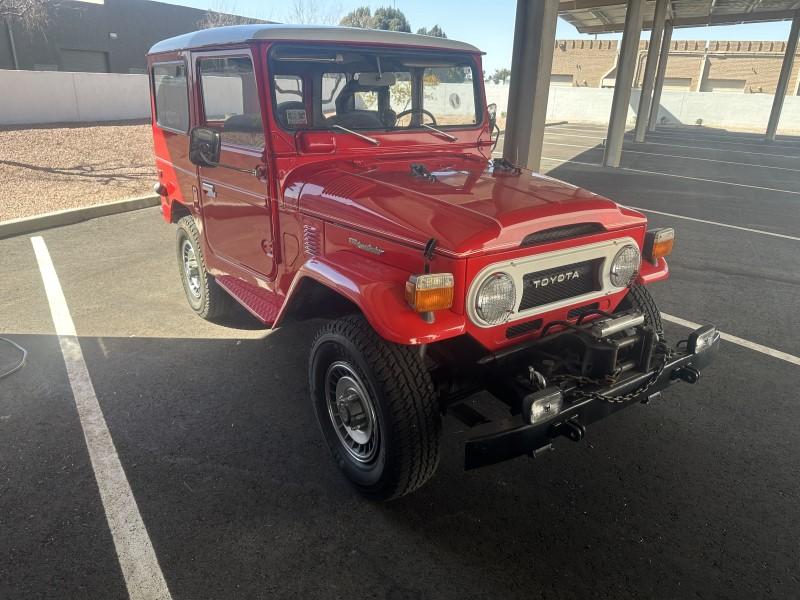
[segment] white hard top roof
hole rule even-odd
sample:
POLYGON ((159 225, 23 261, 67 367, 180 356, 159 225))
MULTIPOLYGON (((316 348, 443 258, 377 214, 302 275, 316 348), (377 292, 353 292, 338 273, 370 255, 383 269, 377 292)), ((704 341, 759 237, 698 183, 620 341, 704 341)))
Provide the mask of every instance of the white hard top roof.
POLYGON ((387 44, 470 52, 481 52, 478 48, 469 44, 449 39, 401 32, 344 27, 271 24, 253 24, 212 28, 189 33, 163 40, 151 47, 149 54, 156 53, 221 45, 236 44, 257 40, 276 41, 298 41, 305 42, 314 41, 338 43, 350 43, 387 44))

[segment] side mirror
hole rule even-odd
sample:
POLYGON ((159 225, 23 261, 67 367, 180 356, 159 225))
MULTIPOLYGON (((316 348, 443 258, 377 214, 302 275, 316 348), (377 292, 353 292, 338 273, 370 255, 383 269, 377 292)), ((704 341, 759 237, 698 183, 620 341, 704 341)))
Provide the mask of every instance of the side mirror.
POLYGON ((218 131, 207 128, 196 127, 191 130, 190 134, 189 157, 192 163, 199 166, 210 167, 218 166, 220 155, 221 141, 221 137, 218 131))
POLYGON ((487 106, 489 117, 490 129, 493 131, 496 125, 497 111, 497 107, 496 103, 492 103, 487 106))

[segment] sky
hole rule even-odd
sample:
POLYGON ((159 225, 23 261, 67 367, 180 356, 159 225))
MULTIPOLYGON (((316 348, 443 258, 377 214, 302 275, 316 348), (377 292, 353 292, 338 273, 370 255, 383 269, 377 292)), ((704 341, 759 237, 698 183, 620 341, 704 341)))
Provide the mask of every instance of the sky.
MULTIPOLYGON (((342 16, 361 5, 367 5, 374 9, 381 6, 394 6, 404 12, 413 30, 438 24, 450 38, 471 43, 484 51, 483 67, 488 75, 498 68, 510 67, 516 2, 512 0, 426 0, 298 0, 309 5, 316 4, 321 15, 331 17, 342 16)), ((787 40, 791 22, 784 22, 741 25, 674 29, 673 39, 710 40, 787 40)), ((281 22, 289 22, 293 0, 162 0, 170 3, 237 14, 281 22)), ((557 30, 557 39, 592 39, 594 35, 582 35, 573 27, 559 18, 557 30)), ((618 39, 620 34, 602 34, 598 39, 618 39)), ((649 38, 649 32, 644 32, 643 38, 649 38)))

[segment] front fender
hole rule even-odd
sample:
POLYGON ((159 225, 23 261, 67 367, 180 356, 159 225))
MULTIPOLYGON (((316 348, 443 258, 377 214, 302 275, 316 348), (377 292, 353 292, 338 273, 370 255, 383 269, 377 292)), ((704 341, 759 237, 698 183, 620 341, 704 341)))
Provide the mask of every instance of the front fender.
POLYGON ((404 289, 409 273, 362 256, 347 252, 337 252, 334 260, 326 258, 312 258, 302 266, 293 281, 276 322, 277 326, 304 278, 310 278, 340 294, 355 304, 378 334, 388 341, 408 345, 426 344, 460 335, 465 332, 465 317, 448 310, 436 311, 434 323, 425 323, 420 314, 410 309, 404 298, 404 289))
POLYGON ((646 260, 642 261, 641 267, 636 280, 638 284, 646 285, 667 279, 669 276, 669 269, 668 264, 665 258, 658 258, 655 265, 646 260))

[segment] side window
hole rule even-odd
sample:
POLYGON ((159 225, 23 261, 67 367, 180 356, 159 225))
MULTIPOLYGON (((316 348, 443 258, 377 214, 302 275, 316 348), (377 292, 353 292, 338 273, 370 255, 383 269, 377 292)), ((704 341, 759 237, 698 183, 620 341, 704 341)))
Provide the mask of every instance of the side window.
POLYGON ((347 81, 346 75, 342 73, 323 73, 322 77, 321 104, 323 116, 328 118, 336 115, 336 100, 339 96, 347 81))
POLYGON ((273 85, 275 97, 276 115, 279 122, 288 129, 293 129, 307 127, 310 123, 305 107, 303 92, 303 80, 299 76, 287 74, 276 74, 273 78, 273 85))
POLYGON ((226 57, 224 58, 205 58, 198 61, 202 91, 205 126, 219 130, 223 143, 260 148, 264 147, 264 136, 258 94, 253 66, 249 57, 226 57))
POLYGON ((153 65, 152 72, 155 99, 156 115, 156 122, 158 126, 165 128, 182 132, 188 132, 189 126, 189 108, 186 69, 184 63, 163 63, 153 65))

